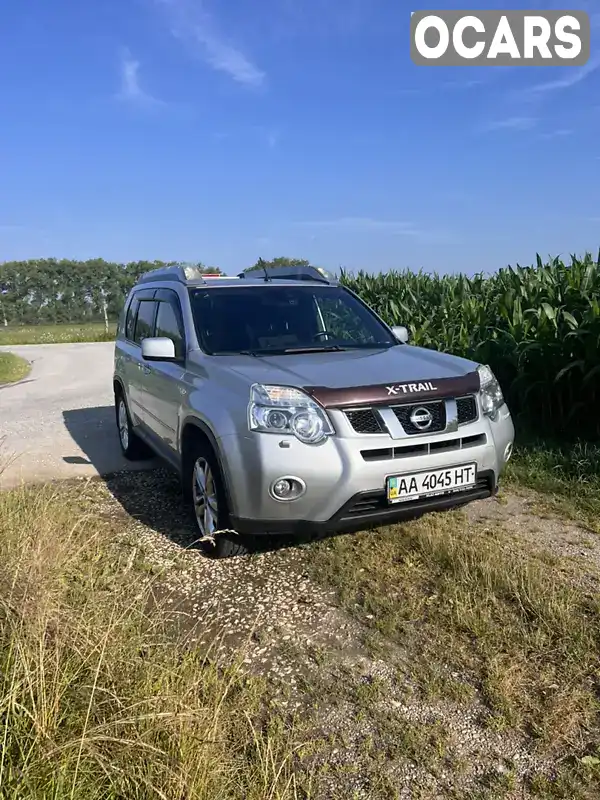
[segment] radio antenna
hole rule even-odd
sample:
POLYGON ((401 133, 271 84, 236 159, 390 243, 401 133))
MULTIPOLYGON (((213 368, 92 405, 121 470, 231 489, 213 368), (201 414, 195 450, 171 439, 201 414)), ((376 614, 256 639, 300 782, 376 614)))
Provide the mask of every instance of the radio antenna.
POLYGON ((270 281, 271 279, 268 273, 266 266, 266 262, 261 258, 259 258, 257 262, 257 267, 262 269, 264 273, 265 277, 265 281, 270 281))

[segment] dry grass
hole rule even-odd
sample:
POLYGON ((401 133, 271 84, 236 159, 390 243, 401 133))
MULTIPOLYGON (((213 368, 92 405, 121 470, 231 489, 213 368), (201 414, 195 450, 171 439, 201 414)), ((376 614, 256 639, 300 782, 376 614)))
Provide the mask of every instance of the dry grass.
MULTIPOLYGON (((300 669, 291 700, 302 700, 299 726, 272 705, 273 686, 241 668, 244 654, 217 660, 216 650, 200 652, 187 640, 178 640, 155 596, 162 578, 160 559, 148 569, 146 551, 131 542, 127 515, 103 513, 76 484, 0 493, 0 796, 9 800, 59 798, 201 800, 259 800, 392 798, 409 787, 413 797, 547 798, 584 799, 596 797, 600 779, 599 658, 600 603, 558 569, 555 560, 539 557, 497 521, 469 522, 462 512, 431 515, 417 522, 302 546, 302 562, 323 585, 337 587, 343 607, 356 618, 338 641, 330 632, 312 647, 281 641, 300 669)), ((542 456, 537 455, 532 474, 541 487, 559 479, 577 510, 579 475, 571 464, 544 473, 542 456)), ((593 502, 584 480, 581 497, 593 502)), ((245 573, 232 571, 232 582, 245 573)))
POLYGON ((82 514, 74 498, 51 488, 0 492, 0 774, 3 800, 77 798, 110 800, 124 798, 286 800, 302 796, 293 769, 292 735, 265 706, 266 688, 258 678, 245 678, 236 662, 224 666, 167 636, 159 609, 147 615, 153 585, 115 543, 113 532, 92 516, 82 514))
MULTIPOLYGON (((569 583, 549 564, 516 544, 510 533, 497 526, 469 523, 461 512, 428 516, 414 523, 336 539, 320 545, 313 555, 313 573, 320 581, 337 586, 342 604, 374 632, 374 642, 391 642, 402 650, 402 672, 428 702, 450 700, 470 705, 475 697, 483 704, 485 725, 494 730, 518 735, 528 742, 527 749, 561 764, 592 754, 592 759, 600 755, 599 675, 600 637, 600 604, 597 597, 591 597, 569 583)), ((583 796, 570 783, 566 797, 583 796)))
POLYGON ((30 370, 30 366, 27 361, 14 354, 7 352, 0 352, 0 384, 13 383, 26 377, 30 370))

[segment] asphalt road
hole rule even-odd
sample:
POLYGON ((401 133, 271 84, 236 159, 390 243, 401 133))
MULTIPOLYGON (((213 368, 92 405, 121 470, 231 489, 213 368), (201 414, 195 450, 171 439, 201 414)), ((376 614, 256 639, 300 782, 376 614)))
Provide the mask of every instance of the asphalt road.
MULTIPOLYGON (((0 488, 7 488, 23 481, 31 482, 108 473, 133 466, 121 456, 115 422, 112 389, 112 376, 114 344, 109 342, 1 347, 24 358, 33 365, 29 376, 18 384, 0 387, 0 488)), ((149 462, 140 462, 134 468, 149 467, 149 462)))

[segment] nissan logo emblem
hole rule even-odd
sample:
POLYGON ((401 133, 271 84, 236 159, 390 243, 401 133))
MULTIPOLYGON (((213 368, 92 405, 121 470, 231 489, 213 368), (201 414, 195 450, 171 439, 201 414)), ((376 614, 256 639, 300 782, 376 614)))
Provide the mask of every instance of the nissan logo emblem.
POLYGON ((410 421, 418 430, 425 431, 432 425, 433 417, 431 413, 427 408, 420 407, 413 410, 410 416, 410 421))

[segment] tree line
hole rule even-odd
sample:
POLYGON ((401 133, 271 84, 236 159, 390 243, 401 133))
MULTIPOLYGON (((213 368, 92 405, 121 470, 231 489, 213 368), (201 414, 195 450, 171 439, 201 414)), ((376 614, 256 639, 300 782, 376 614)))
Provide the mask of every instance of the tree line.
MULTIPOLYGON (((40 324, 81 323, 97 321, 113 321, 118 317, 127 294, 142 273, 181 262, 147 261, 119 263, 96 259, 82 261, 52 258, 23 261, 8 261, 0 264, 0 325, 6 326, 40 324)), ((308 265, 308 261, 300 259, 276 258, 270 261, 260 260, 240 271, 247 271, 268 266, 308 265)), ((186 262, 198 267, 205 273, 224 273, 217 267, 207 266, 201 262, 186 262)))

